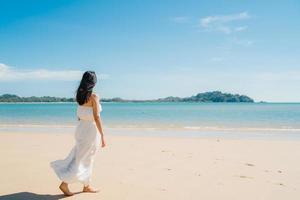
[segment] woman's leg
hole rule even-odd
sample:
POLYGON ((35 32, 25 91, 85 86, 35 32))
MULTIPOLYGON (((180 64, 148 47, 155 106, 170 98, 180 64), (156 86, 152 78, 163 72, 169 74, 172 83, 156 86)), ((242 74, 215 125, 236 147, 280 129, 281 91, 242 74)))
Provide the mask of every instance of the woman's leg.
POLYGON ((59 187, 59 189, 63 192, 65 196, 71 196, 75 194, 71 192, 70 191, 68 187, 68 183, 64 182, 62 182, 59 187))

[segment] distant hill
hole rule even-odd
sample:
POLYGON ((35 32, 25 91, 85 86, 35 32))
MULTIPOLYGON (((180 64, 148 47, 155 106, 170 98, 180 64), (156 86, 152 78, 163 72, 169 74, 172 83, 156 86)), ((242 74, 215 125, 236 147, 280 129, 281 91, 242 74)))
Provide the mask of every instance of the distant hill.
MULTIPOLYGON (((250 102, 250 103, 254 102, 254 100, 248 96, 242 95, 237 94, 223 93, 219 91, 212 91, 214 92, 210 92, 198 93, 198 94, 194 96, 181 98, 182 97, 175 97, 169 96, 171 97, 162 98, 151 100, 128 100, 117 97, 115 98, 105 98, 101 99, 101 102, 250 102)), ((73 102, 76 100, 73 98, 65 98, 45 96, 41 97, 34 97, 36 96, 28 97, 20 97, 16 95, 12 94, 4 94, 0 96, 0 102, 73 102)))
POLYGON ((74 102, 74 99, 72 98, 68 98, 52 97, 48 96, 38 97, 33 96, 31 97, 20 97, 16 95, 12 94, 4 94, 0 96, 0 102, 74 102))

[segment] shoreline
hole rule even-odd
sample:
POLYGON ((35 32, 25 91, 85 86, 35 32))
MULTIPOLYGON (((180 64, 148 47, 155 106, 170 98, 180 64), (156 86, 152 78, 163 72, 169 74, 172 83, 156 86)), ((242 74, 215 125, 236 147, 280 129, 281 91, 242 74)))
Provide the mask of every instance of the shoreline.
MULTIPOLYGON (((276 104, 300 104, 300 102, 258 102, 260 101, 254 102, 199 102, 195 101, 195 102, 192 101, 188 102, 190 101, 183 102, 185 101, 180 102, 166 101, 100 101, 101 105, 103 102, 104 104, 111 103, 175 103, 194 104, 235 104, 276 104)), ((63 101, 59 102, 59 101, 48 102, 44 101, 46 102, 0 102, 0 104, 48 104, 46 103, 53 104, 76 104, 77 106, 77 102, 65 102, 63 101)))
MULTIPOLYGON (((195 126, 173 125, 155 125, 151 126, 147 125, 129 125, 125 126, 119 125, 111 125, 103 127, 112 130, 137 130, 144 131, 142 130, 165 131, 171 130, 176 131, 222 131, 245 132, 264 132, 262 131, 269 132, 300 132, 300 128, 280 127, 250 127, 226 126, 228 127, 222 126, 195 126)), ((0 128, 12 128, 16 127, 23 128, 76 128, 76 122, 69 123, 65 124, 47 123, 49 124, 43 123, 25 123, 21 124, 16 122, 17 123, 13 123, 1 124, 0 122, 0 128)))
MULTIPOLYGON (((237 131, 214 131, 185 130, 164 130, 142 129, 115 129, 105 128, 104 130, 106 134, 115 137, 121 136, 130 137, 149 137, 176 138, 193 139, 191 138, 200 139, 216 139, 239 140, 251 140, 280 141, 300 141, 300 132, 290 132, 284 131, 280 132, 264 131, 249 131, 245 132, 237 131)), ((42 127, 36 128, 32 128, 16 127, 14 128, 0 128, 0 136, 8 134, 15 135, 15 134, 22 135, 56 135, 54 134, 63 135, 73 135, 75 131, 75 127, 63 128, 51 128, 46 129, 42 127)))

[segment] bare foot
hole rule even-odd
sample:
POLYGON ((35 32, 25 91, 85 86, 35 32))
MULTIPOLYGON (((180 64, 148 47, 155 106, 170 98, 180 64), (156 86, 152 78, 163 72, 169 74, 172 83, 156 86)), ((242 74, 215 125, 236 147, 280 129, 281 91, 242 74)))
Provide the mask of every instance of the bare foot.
POLYGON ((70 192, 67 184, 63 182, 62 184, 61 182, 61 186, 60 184, 59 188, 63 193, 65 196, 71 196, 75 194, 71 192, 70 192))
POLYGON ((89 186, 84 186, 83 188, 83 192, 92 193, 96 193, 100 191, 95 189, 94 189, 89 186))

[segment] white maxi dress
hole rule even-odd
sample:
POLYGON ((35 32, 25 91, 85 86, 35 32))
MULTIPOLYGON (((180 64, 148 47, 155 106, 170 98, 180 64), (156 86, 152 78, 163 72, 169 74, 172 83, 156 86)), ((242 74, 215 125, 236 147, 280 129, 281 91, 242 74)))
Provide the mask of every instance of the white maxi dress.
MULTIPOLYGON (((75 145, 69 154, 66 158, 62 160, 58 160, 51 162, 51 166, 54 170, 59 179, 67 183, 81 182, 85 185, 89 184, 91 180, 92 169, 94 160, 94 156, 96 152, 100 145, 100 140, 101 138, 95 123, 93 113, 93 108, 85 106, 77 106, 77 115, 79 119, 76 129, 75 134, 75 145)), ((101 112, 102 108, 99 103, 99 109, 101 112)))

